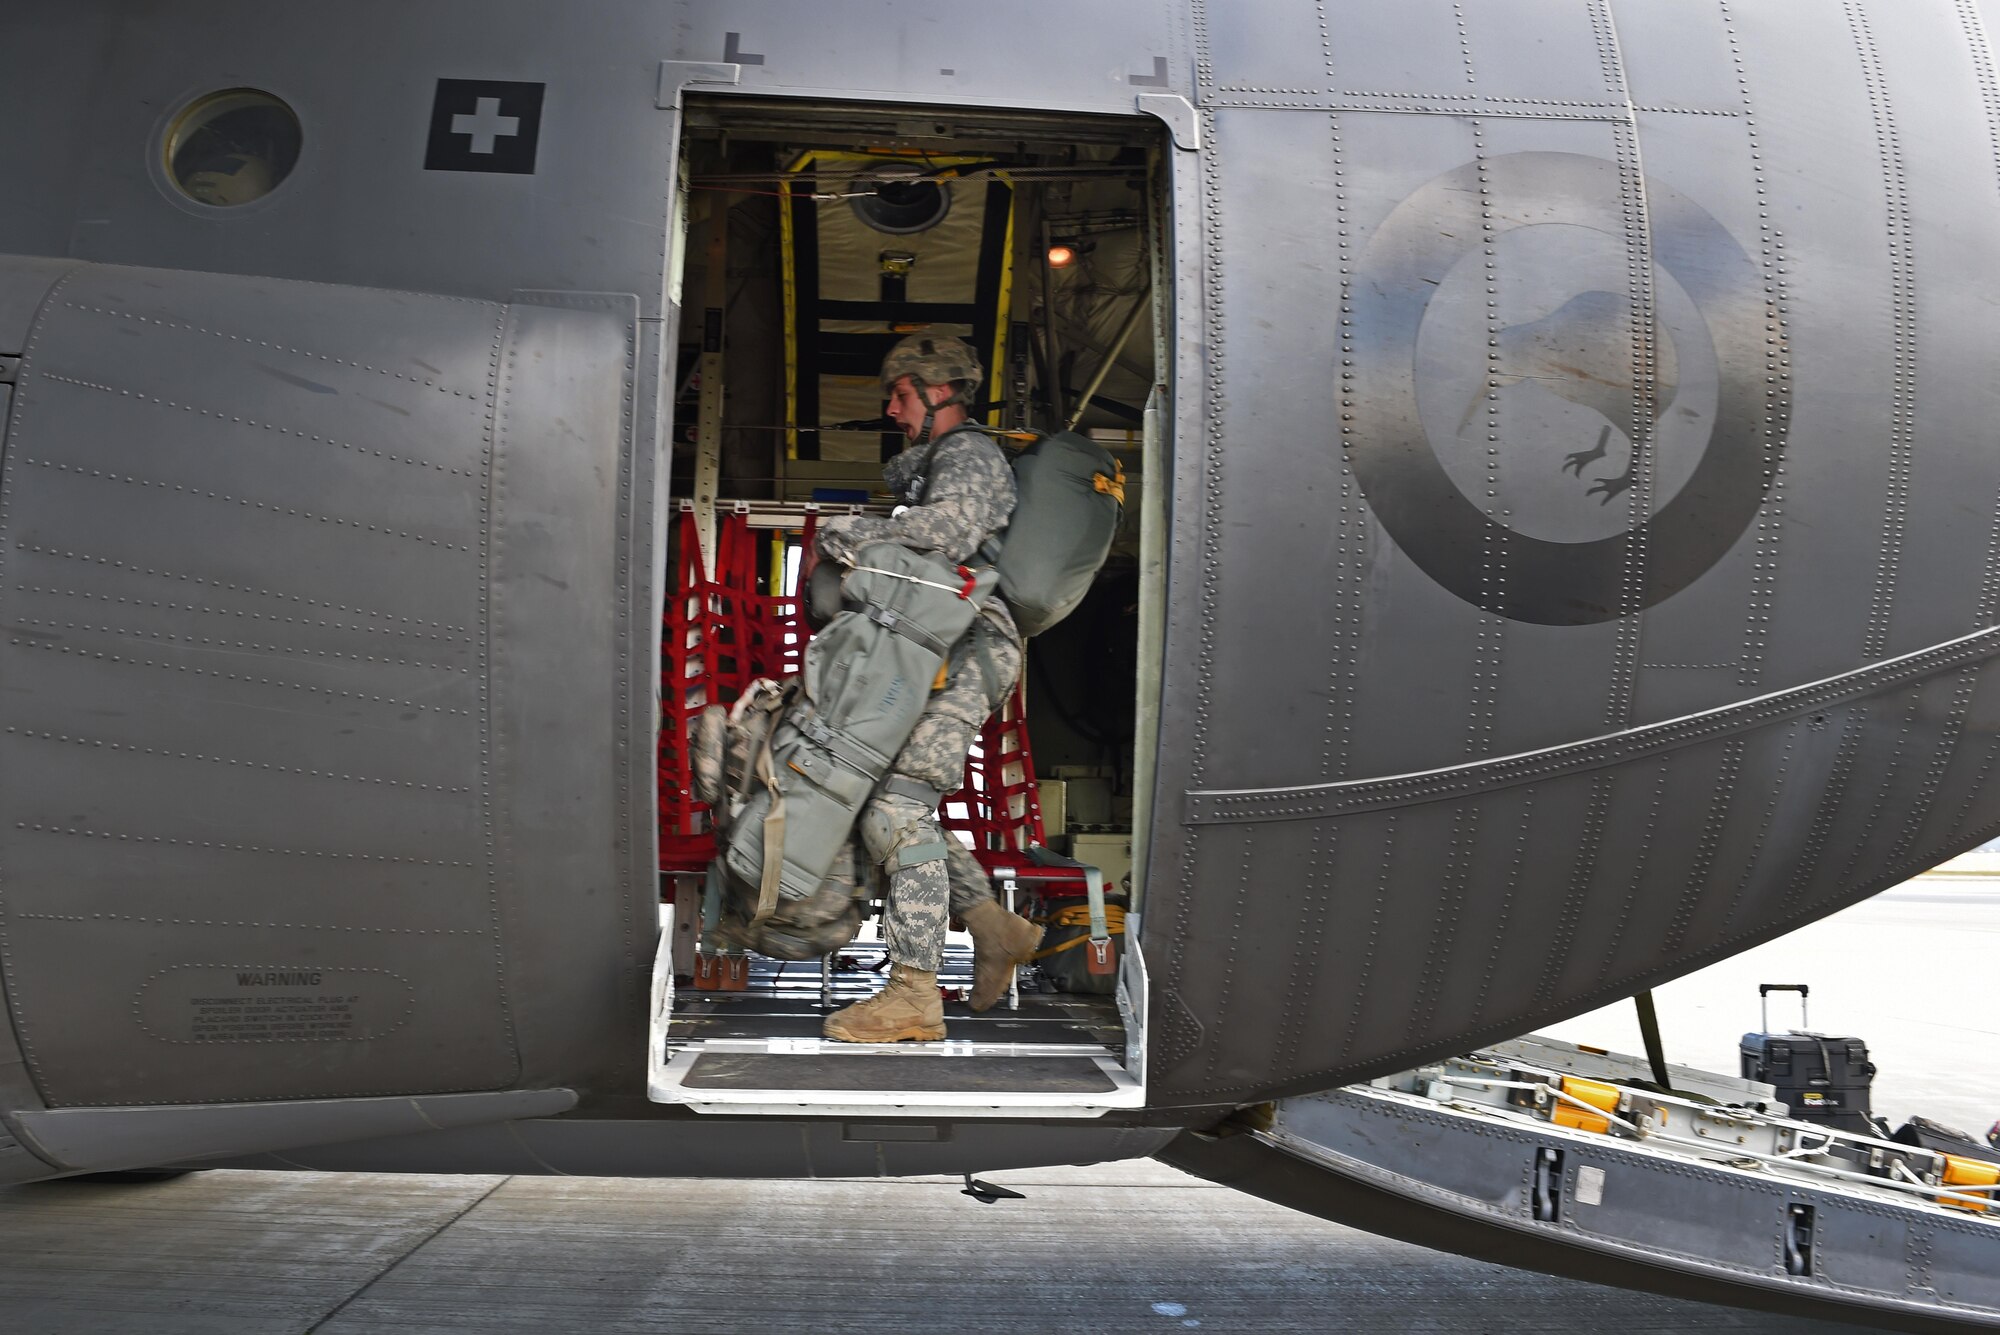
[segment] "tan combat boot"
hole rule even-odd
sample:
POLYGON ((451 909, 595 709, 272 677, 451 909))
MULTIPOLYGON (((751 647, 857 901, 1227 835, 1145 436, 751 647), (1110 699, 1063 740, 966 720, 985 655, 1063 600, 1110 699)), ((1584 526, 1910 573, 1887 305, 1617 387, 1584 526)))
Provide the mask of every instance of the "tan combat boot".
POLYGON ((888 1043, 902 1041, 932 1041, 945 1039, 941 997, 934 974, 898 964, 892 966, 889 983, 876 995, 838 1011, 825 1020, 822 1034, 831 1039, 861 1043, 888 1043))
POLYGON ((1005 909, 995 900, 986 899, 960 915, 975 944, 974 983, 969 999, 970 1008, 975 1012, 984 1012, 1006 996, 1016 968, 1029 960, 1042 940, 1044 928, 1005 909))

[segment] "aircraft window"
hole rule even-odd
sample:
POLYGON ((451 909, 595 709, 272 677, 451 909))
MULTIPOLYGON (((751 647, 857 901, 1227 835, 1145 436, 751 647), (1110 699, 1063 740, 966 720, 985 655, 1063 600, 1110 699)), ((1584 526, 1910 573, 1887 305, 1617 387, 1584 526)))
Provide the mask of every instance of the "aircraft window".
POLYGON ((303 133, 292 109, 276 97, 255 89, 237 88, 208 94, 191 103, 172 123, 163 146, 168 176, 187 197, 205 205, 228 207, 247 203, 269 194, 289 175, 298 160, 303 133))
POLYGON ((875 167, 857 174, 846 188, 854 215, 867 226, 885 233, 903 235, 926 231, 943 221, 951 207, 950 189, 936 181, 923 179, 916 168, 895 164, 875 167))

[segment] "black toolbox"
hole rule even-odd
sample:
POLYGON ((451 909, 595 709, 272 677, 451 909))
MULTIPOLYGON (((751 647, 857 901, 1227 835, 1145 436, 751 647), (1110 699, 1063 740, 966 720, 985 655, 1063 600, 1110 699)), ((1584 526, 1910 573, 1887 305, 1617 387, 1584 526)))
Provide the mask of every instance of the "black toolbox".
POLYGON ((1809 989, 1805 984, 1762 984, 1759 988, 1764 1030, 1743 1035, 1739 1051, 1742 1077, 1772 1085, 1795 1119, 1871 1136, 1882 1133, 1870 1116, 1872 1079, 1876 1071, 1864 1041, 1856 1037, 1824 1035, 1803 1029, 1774 1034, 1768 1030, 1768 995, 1774 991, 1796 991, 1801 997, 1801 1025, 1806 1024, 1805 1004, 1809 989))
POLYGON ((1890 1137, 1893 1141, 1936 1152, 2000 1164, 2000 1149, 1975 1139, 1965 1132, 1921 1116, 1913 1116, 1890 1137))

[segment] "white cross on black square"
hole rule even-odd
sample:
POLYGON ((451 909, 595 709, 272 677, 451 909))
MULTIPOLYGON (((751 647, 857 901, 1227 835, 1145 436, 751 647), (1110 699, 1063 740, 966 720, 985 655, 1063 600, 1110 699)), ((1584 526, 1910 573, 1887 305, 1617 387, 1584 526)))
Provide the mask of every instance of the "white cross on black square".
POLYGON ((439 79, 432 110, 424 168, 428 170, 467 171, 533 174, 545 83, 439 79))

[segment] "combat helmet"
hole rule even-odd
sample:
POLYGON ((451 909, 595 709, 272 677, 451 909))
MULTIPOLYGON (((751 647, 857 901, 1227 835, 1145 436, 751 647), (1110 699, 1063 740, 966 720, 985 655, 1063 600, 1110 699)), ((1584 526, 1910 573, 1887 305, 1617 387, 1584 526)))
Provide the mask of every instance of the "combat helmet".
POLYGON ((908 375, 921 386, 958 383, 953 396, 937 406, 969 402, 985 378, 977 352, 962 339, 949 335, 918 333, 903 338, 887 354, 881 368, 881 383, 884 394, 889 394, 898 378, 908 375))
POLYGON ((913 444, 922 445, 931 440, 936 411, 951 404, 970 405, 984 377, 976 351, 963 340, 951 335, 916 333, 901 339, 885 357, 881 370, 881 384, 885 396, 892 394, 894 385, 904 375, 910 376, 921 397, 924 386, 944 384, 956 385, 949 397, 934 405, 925 397, 925 416, 913 444))

